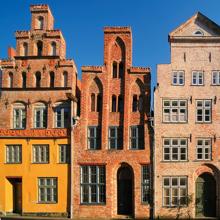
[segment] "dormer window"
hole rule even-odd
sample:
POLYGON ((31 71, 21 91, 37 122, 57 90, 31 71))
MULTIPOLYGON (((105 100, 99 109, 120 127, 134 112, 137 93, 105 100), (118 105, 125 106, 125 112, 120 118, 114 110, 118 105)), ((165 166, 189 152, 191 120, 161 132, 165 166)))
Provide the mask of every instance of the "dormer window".
POLYGON ((39 18, 38 16, 38 28, 36 28, 42 30, 44 25, 44 19, 41 15, 39 18))
POLYGON ((197 30, 195 31, 194 31, 193 35, 196 36, 204 36, 204 34, 201 30, 197 30))

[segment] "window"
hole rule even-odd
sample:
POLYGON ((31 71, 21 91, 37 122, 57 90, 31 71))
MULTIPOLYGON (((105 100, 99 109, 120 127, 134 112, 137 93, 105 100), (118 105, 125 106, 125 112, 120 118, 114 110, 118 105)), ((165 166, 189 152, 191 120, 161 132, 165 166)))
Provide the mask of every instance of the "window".
POLYGON ((207 123, 211 122, 212 103, 211 100, 197 100, 196 103, 196 122, 207 123))
POLYGON ((28 45, 25 41, 23 44, 23 56, 28 56, 28 45))
POLYGON ((26 126, 26 111, 25 106, 21 103, 17 103, 14 105, 13 114, 13 128, 16 129, 24 129, 26 126))
POLYGON ((220 85, 220 71, 213 71, 212 74, 212 85, 220 85))
POLYGON ((112 76, 113 78, 117 78, 117 62, 113 62, 112 67, 112 76))
POLYGON ((122 149, 123 147, 123 134, 122 136, 123 132, 122 127, 111 126, 110 128, 109 126, 109 149, 122 149))
POLYGON ((202 71, 193 71, 192 74, 192 85, 203 85, 204 84, 203 73, 202 71))
POLYGON ((55 108, 55 127, 58 128, 65 128, 70 126, 70 110, 69 105, 63 105, 65 104, 61 105, 63 104, 59 105, 55 108))
POLYGON ((119 78, 122 78, 124 74, 124 63, 121 61, 119 64, 119 78))
POLYGON ((54 72, 50 72, 50 88, 54 88, 55 81, 55 77, 54 72))
POLYGON ((34 145, 33 148, 33 163, 49 163, 49 145, 34 145))
POLYGON ((46 106, 42 103, 39 103, 35 105, 34 114, 34 127, 37 128, 46 128, 47 126, 47 110, 46 106))
POLYGON ((99 94, 97 96, 97 112, 101 112, 102 110, 102 96, 103 95, 99 94))
POLYGON ((130 126, 130 149, 144 149, 144 126, 130 126))
POLYGON ((141 168, 142 170, 141 175, 142 173, 141 189, 141 199, 142 203, 146 203, 149 204, 150 200, 150 169, 149 165, 142 165, 141 168))
POLYGON ((187 101, 185 100, 163 100, 163 122, 171 122, 175 123, 176 122, 186 122, 187 120, 187 101))
POLYGON ((13 88, 13 73, 11 71, 9 74, 9 83, 8 84, 9 88, 13 88))
POLYGON ((22 156, 21 145, 7 145, 6 148, 6 163, 21 163, 22 159, 22 156))
POLYGON ((57 178, 48 177, 44 178, 40 177, 42 178, 38 178, 38 202, 41 203, 57 203, 57 178))
POLYGON ((203 36, 205 34, 200 30, 195 30, 193 33, 193 35, 198 36, 203 36))
POLYGON ((63 145, 59 145, 59 163, 69 163, 70 161, 70 146, 65 144, 61 144, 63 145))
POLYGON ((118 98, 118 112, 123 112, 123 100, 122 95, 119 95, 118 98))
POLYGON ((36 86, 35 84, 36 88, 40 88, 41 84, 41 73, 40 72, 36 72, 35 76, 35 80, 36 86))
POLYGON ((132 112, 137 112, 138 110, 138 102, 137 95, 133 95, 132 108, 132 112))
POLYGON ((38 19, 38 28, 36 28, 42 30, 44 26, 44 19, 41 15, 38 19))
POLYGON ((27 82, 26 77, 26 72, 22 72, 22 88, 26 88, 26 80, 27 82))
POLYGON ((93 92, 91 95, 91 111, 94 112, 95 112, 95 95, 93 92))
POLYGON ((112 107, 111 105, 112 109, 112 112, 116 112, 116 96, 114 94, 112 97, 112 107))
POLYGON ((163 180, 163 206, 168 207, 173 207, 186 206, 187 204, 187 177, 178 177, 174 176, 176 177, 164 177, 163 180))
POLYGON ((37 44, 37 56, 42 56, 43 46, 43 42, 42 41, 38 41, 37 44))
POLYGON ((172 77, 172 84, 175 85, 184 85, 184 72, 182 71, 174 71, 172 77))
POLYGON ((167 138, 163 139, 163 160, 166 161, 186 161, 187 159, 187 139, 183 138, 167 138))
POLYGON ((53 42, 51 44, 51 54, 52 56, 56 56, 57 55, 56 52, 56 44, 57 43, 53 42))
POLYGON ((88 149, 95 150, 101 149, 101 131, 100 127, 96 126, 92 126, 88 127, 88 149))
POLYGON ((102 204, 106 202, 106 185, 105 166, 97 166, 93 165, 91 166, 81 166, 80 170, 81 170, 80 186, 81 188, 81 203, 84 204, 90 203, 91 204, 102 204))
POLYGON ((68 72, 66 71, 64 71, 63 76, 63 86, 66 87, 68 86, 68 72))
POLYGON ((210 160, 211 158, 211 139, 198 139, 197 141, 196 152, 196 156, 197 160, 210 160))

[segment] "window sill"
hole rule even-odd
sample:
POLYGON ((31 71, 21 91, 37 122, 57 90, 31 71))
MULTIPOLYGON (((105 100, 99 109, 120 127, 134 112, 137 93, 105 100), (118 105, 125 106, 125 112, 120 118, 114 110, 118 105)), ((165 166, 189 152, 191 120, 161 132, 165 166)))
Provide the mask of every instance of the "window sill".
POLYGON ((181 122, 166 122, 162 121, 163 124, 187 124, 188 122, 189 121, 181 122))
POLYGON ((34 130, 41 129, 47 129, 47 127, 33 127, 35 128, 30 128, 34 130))
POLYGON ((190 86, 205 86, 205 84, 190 84, 190 86))
POLYGON ((202 162, 213 161, 213 159, 197 159, 195 160, 191 161, 193 162, 202 162))
POLYGON ((140 150, 141 151, 145 150, 145 148, 141 149, 137 148, 138 149, 129 148, 129 150, 133 150, 136 151, 140 150))
POLYGON ((32 164, 49 164, 49 162, 32 162, 32 164))
POLYGON ((176 205, 178 206, 163 206, 161 207, 171 209, 182 208, 187 208, 189 206, 187 205, 178 205, 180 206, 176 205))
POLYGON ((195 122, 195 124, 212 124, 212 121, 208 122, 195 122))
POLYGON ((59 203, 57 202, 37 202, 37 204, 46 204, 44 205, 48 204, 52 204, 50 205, 57 204, 59 203))
POLYGON ((107 204, 105 203, 80 203, 80 205, 85 206, 94 206, 92 205, 97 206, 104 206, 107 204))
POLYGON ((159 162, 164 163, 185 163, 190 161, 188 160, 184 160, 180 161, 180 160, 175 161, 173 160, 174 161, 170 160, 169 161, 167 160, 168 161, 163 160, 159 162))
POLYGON ((22 162, 5 162, 4 164, 12 165, 15 164, 15 165, 18 164, 22 164, 22 162))
POLYGON ((171 84, 171 86, 185 86, 185 84, 171 84))

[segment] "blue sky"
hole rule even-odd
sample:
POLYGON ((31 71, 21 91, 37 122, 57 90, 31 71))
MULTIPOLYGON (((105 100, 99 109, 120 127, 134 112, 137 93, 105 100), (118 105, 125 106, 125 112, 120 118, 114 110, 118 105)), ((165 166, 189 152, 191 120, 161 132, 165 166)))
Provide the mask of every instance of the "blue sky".
POLYGON ((6 58, 8 45, 15 47, 14 31, 19 30, 28 30, 30 27, 30 17, 29 4, 49 4, 55 19, 55 29, 61 29, 66 40, 67 48, 67 58, 73 58, 78 68, 79 78, 81 77, 81 65, 103 65, 103 26, 131 26, 133 38, 133 66, 149 66, 152 70, 152 85, 155 85, 156 79, 156 64, 161 63, 169 63, 170 57, 170 53, 167 34, 184 22, 194 14, 199 11, 220 25, 220 0, 40 0, 16 0, 5 1, 2 5, 0 24, 1 28, 0 53, 0 58, 6 58))

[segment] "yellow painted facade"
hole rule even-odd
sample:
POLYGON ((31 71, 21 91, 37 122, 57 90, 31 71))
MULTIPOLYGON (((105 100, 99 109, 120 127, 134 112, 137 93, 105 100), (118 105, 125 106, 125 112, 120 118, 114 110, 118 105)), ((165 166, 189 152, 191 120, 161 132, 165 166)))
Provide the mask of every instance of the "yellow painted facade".
POLYGON ((0 187, 0 211, 4 213, 8 213, 13 212, 13 187, 9 180, 11 178, 22 178, 22 194, 21 198, 22 202, 22 214, 35 213, 56 213, 56 215, 63 215, 67 214, 69 205, 67 204, 70 200, 68 197, 70 194, 68 187, 69 176, 69 169, 70 164, 63 164, 59 163, 59 144, 69 144, 67 138, 57 139, 31 139, 25 138, 23 139, 10 138, 6 139, 0 139, 0 187), (57 177, 57 203, 40 204, 38 201, 39 192, 38 191, 38 177, 57 177), (49 164, 39 164, 33 163, 33 145, 39 145, 37 144, 49 145, 49 164), (22 162, 18 164, 12 164, 6 163, 6 145, 22 145, 22 162))

